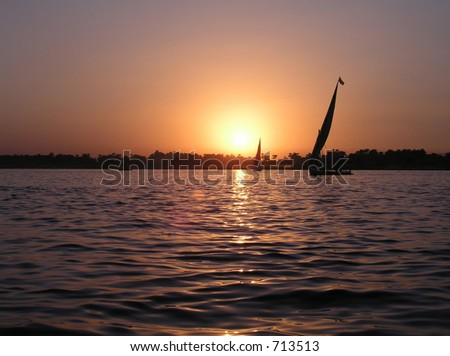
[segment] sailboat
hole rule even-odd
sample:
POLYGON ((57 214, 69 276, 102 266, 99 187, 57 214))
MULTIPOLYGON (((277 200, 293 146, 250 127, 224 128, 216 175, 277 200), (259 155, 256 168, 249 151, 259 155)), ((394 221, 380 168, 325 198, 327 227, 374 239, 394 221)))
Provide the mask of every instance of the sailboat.
POLYGON ((259 171, 261 171, 263 168, 261 158, 261 139, 260 137, 256 154, 254 159, 255 163, 255 165, 250 167, 254 170, 259 171))
MULTIPOLYGON (((332 122, 336 103, 337 92, 339 84, 344 85, 344 81, 339 77, 327 112, 321 128, 318 133, 318 134, 311 156, 312 159, 319 160, 321 151, 325 145, 327 139, 330 132, 332 122)), ((345 175, 352 174, 350 170, 328 170, 324 168, 320 168, 313 166, 309 166, 309 173, 312 175, 345 175)))

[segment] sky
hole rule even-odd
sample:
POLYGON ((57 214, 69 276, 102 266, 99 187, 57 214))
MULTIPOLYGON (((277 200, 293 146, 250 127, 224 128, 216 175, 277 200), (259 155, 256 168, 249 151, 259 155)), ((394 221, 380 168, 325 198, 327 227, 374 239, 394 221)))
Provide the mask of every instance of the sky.
POLYGON ((155 150, 254 155, 261 136, 263 150, 282 157, 294 151, 304 155, 311 151, 339 76, 346 82, 339 89, 333 125, 326 147, 351 152, 361 149, 424 149, 428 152, 444 153, 450 151, 450 2, 446 0, 351 0, 347 1, 267 0, 210 0, 84 1, 44 0, 38 1, 0 0, 0 154, 90 153, 95 155, 130 150, 134 153, 147 155, 155 150))

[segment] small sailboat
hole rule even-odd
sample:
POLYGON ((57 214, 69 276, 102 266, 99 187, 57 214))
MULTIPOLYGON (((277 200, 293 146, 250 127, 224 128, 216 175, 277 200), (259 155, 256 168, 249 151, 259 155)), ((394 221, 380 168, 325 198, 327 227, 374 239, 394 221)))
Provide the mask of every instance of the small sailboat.
MULTIPOLYGON (((329 135, 334 114, 334 111, 336 103, 337 92, 339 84, 344 85, 344 81, 339 77, 327 112, 321 128, 318 133, 318 134, 311 156, 312 159, 319 160, 321 157, 320 153, 324 146, 329 135)), ((309 173, 312 175, 345 175, 352 174, 350 170, 330 170, 323 168, 318 168, 314 166, 309 166, 309 173)))
POLYGON ((254 166, 251 166, 252 169, 257 171, 261 171, 263 168, 261 158, 261 139, 260 137, 256 154, 254 159, 255 163, 254 166))

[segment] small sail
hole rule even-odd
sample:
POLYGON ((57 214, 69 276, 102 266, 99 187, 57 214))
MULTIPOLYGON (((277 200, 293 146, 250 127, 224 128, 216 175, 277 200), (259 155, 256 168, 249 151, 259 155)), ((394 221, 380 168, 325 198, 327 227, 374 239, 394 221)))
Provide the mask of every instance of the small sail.
POLYGON ((260 137, 259 142, 257 150, 255 157, 256 163, 259 164, 261 160, 261 139, 260 137))
POLYGON ((320 158, 320 152, 324 146, 328 137, 330 131, 333 118, 336 100, 337 94, 338 85, 343 82, 340 77, 336 85, 332 99, 326 115, 321 128, 319 131, 312 153, 312 158, 320 158))
POLYGON ((257 151, 255 157, 255 164, 252 168, 255 170, 259 171, 263 169, 263 167, 261 163, 261 139, 260 137, 257 151))

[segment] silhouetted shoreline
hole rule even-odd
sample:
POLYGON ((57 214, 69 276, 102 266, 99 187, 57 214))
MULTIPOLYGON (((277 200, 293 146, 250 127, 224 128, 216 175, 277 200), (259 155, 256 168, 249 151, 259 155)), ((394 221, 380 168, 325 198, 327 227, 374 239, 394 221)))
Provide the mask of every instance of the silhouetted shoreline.
MULTIPOLYGON (((194 168, 213 169, 234 169, 245 168, 253 163, 253 158, 239 155, 207 154, 200 154, 176 152, 163 153, 158 150, 146 157, 141 155, 124 155, 115 153, 93 157, 89 154, 75 155, 64 154, 32 155, 0 155, 0 169, 100 169, 104 168, 121 169, 190 169, 194 168)), ((360 170, 450 170, 450 152, 445 154, 427 153, 424 149, 414 150, 409 149, 397 150, 390 150, 383 152, 372 149, 363 149, 347 155, 343 152, 336 151, 335 161, 343 156, 349 159, 342 168, 360 170)), ((266 168, 278 169, 303 169, 305 161, 310 157, 291 152, 287 157, 280 159, 265 157, 264 164, 266 168)))

